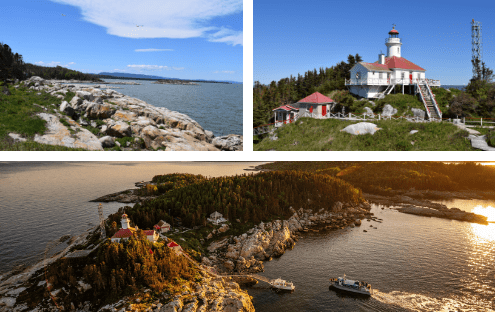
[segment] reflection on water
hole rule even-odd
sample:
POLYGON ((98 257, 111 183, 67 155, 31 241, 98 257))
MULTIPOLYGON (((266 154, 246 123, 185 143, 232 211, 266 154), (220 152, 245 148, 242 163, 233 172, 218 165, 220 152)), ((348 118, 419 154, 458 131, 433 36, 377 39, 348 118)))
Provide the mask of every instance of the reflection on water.
POLYGON ((487 225, 484 225, 472 223, 471 226, 475 242, 477 244, 483 243, 487 241, 491 242, 495 242, 495 224, 491 223, 487 225))
MULTIPOLYGON (((220 162, 147 162, 133 163, 113 162, 109 163, 91 162, 0 162, 0 221, 0 273, 9 270, 16 262, 32 263, 40 258, 47 242, 57 239, 66 234, 76 235, 98 224, 97 204, 88 201, 104 195, 135 187, 134 183, 142 180, 149 181, 155 175, 179 172, 216 176, 232 175, 247 173, 243 169, 260 163, 220 162)), ((107 203, 102 206, 105 217, 114 212, 120 207, 133 204, 107 203)))
POLYGON ((487 239, 485 234, 493 230, 492 224, 487 226, 452 220, 425 217, 403 214, 391 209, 381 210, 379 206, 373 205, 372 212, 379 218, 383 219, 382 223, 371 221, 353 229, 303 234, 294 249, 286 252, 282 257, 265 263, 265 272, 259 274, 272 278, 280 277, 293 281, 296 288, 292 294, 280 298, 267 289, 257 286, 248 289, 249 294, 254 297, 253 302, 257 311, 458 311, 495 311, 495 241, 487 239), (351 279, 363 280, 371 284, 378 291, 368 300, 339 296, 334 292, 328 290, 328 278, 342 276, 344 272, 351 279))
POLYGON ((472 211, 473 212, 487 217, 487 221, 490 222, 495 222, 495 208, 491 206, 483 207, 485 206, 479 205, 475 207, 474 208, 472 211))

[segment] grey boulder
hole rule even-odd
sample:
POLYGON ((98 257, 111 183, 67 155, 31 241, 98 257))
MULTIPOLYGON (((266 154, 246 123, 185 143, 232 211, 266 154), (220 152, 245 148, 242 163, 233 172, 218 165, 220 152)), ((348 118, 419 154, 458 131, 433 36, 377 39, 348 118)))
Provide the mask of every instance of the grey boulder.
POLYGON ((105 136, 99 139, 103 148, 110 148, 115 146, 115 138, 110 136, 105 136))
POLYGON ((393 108, 390 104, 385 104, 382 111, 382 116, 387 117, 389 117, 395 115, 397 113, 397 109, 393 108))

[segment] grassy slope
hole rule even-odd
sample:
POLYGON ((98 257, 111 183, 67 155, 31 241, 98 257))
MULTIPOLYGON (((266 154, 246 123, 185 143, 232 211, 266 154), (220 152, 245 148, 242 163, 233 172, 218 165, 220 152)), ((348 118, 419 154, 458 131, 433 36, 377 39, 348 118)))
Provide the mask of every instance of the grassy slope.
POLYGON ((75 94, 70 92, 66 94, 64 99, 60 99, 45 92, 41 91, 41 95, 36 95, 40 91, 29 90, 23 86, 17 89, 9 85, 10 95, 0 94, 0 150, 21 151, 54 151, 81 150, 59 146, 55 146, 37 143, 32 140, 35 134, 43 134, 46 130, 45 121, 35 115, 41 112, 50 113, 60 105, 63 100, 70 101, 75 94), (25 137, 29 138, 27 142, 13 143, 13 140, 7 134, 11 132, 17 133, 25 137), (49 109, 46 112, 42 107, 49 109), (34 105, 35 102, 39 106, 34 105))
POLYGON ((358 122, 336 120, 332 119, 320 120, 308 118, 302 118, 294 124, 286 125, 276 131, 279 140, 272 141, 268 138, 253 146, 254 151, 277 150, 284 150, 289 151, 296 150, 303 151, 307 150, 316 151, 325 150, 398 151, 406 150, 419 151, 463 150, 465 151, 476 150, 471 147, 470 141, 466 139, 468 133, 451 124, 445 123, 413 123, 402 121, 385 121, 373 122, 381 129, 373 135, 353 135, 339 131, 347 126, 358 122), (408 134, 412 130, 420 130, 414 134, 408 134))

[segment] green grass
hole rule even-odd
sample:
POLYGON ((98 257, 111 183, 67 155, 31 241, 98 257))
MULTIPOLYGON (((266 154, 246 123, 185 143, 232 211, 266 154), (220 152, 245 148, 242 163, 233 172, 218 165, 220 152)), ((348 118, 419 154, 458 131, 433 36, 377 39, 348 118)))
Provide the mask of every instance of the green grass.
POLYGON ((78 148, 71 148, 63 146, 53 145, 42 144, 35 142, 31 140, 24 142, 13 143, 13 140, 9 137, 0 139, 0 150, 5 151, 84 151, 84 149, 78 148))
POLYGON ((283 126, 276 131, 279 140, 273 141, 267 137, 252 147, 256 151, 276 150, 293 151, 392 151, 451 151, 456 150, 469 151, 474 150, 467 138, 468 132, 448 123, 415 123, 391 120, 372 122, 382 129, 373 134, 359 135, 353 135, 339 131, 347 126, 359 122, 355 121, 345 121, 333 119, 327 119, 321 120, 309 118, 301 118, 296 123, 283 126), (408 134, 412 130, 420 130, 414 134, 408 134))
POLYGON ((382 113, 383 108, 385 104, 389 104, 398 110, 397 111, 396 116, 412 115, 411 108, 416 108, 424 110, 425 108, 423 103, 419 100, 417 96, 405 94, 389 94, 383 99, 376 101, 376 106, 372 109, 376 113, 382 113))
MULTIPOLYGON (((39 92, 33 92, 21 83, 19 88, 15 89, 12 85, 8 87, 12 95, 8 96, 0 92, 0 150, 19 151, 26 151, 30 150, 37 151, 55 151, 84 150, 43 144, 31 141, 35 134, 43 135, 46 130, 46 122, 35 114, 42 112, 51 112, 54 108, 52 104, 59 106, 63 100, 71 100, 75 93, 71 92, 67 92, 64 99, 60 99, 41 90, 41 95, 35 95, 39 92), (25 142, 13 143, 13 140, 7 134, 11 132, 17 133, 29 140, 25 142), (49 109, 48 111, 44 111, 42 107, 49 109), (33 105, 35 103, 40 106, 33 105)), ((68 123, 64 118, 60 118, 61 122, 70 129, 68 123)))
POLYGON ((46 129, 45 125, 45 121, 36 116, 37 113, 45 111, 40 107, 33 105, 35 103, 43 107, 51 109, 53 108, 51 104, 61 105, 61 99, 44 92, 38 96, 36 93, 28 92, 24 86, 17 89, 10 87, 9 88, 11 95, 7 96, 0 92, 0 138, 5 137, 8 133, 13 132, 21 134, 23 136, 32 136, 37 133, 42 135, 46 129))

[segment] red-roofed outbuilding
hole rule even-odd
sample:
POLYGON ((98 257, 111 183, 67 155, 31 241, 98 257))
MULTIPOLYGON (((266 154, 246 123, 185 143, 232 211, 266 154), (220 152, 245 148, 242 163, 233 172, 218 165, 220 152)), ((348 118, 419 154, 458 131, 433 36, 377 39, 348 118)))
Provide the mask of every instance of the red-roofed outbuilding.
POLYGON ((312 116, 325 116, 333 107, 333 105, 337 103, 332 99, 318 92, 316 92, 302 99, 297 102, 301 115, 306 112, 314 115, 312 116))
POLYGON ((294 119, 295 115, 298 113, 299 109, 289 105, 284 105, 271 110, 274 111, 274 117, 275 123, 283 122, 284 123, 291 123, 294 119))

